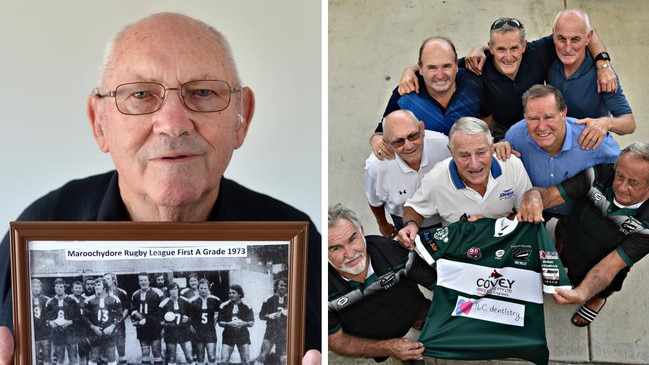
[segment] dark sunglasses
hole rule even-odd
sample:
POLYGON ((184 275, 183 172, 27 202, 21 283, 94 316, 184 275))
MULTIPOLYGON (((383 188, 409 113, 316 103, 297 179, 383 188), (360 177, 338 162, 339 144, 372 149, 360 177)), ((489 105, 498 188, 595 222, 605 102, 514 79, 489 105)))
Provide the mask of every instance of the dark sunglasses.
POLYGON ((523 29, 523 25, 519 20, 512 18, 500 18, 495 21, 491 26, 491 30, 499 29, 503 27, 506 24, 512 27, 523 29))
POLYGON ((386 139, 385 140, 394 147, 397 148, 401 147, 405 144, 406 140, 406 139, 411 142, 417 141, 421 136, 422 132, 420 128, 418 131, 413 133, 409 135, 405 138, 400 138, 396 140, 392 141, 390 141, 386 139))

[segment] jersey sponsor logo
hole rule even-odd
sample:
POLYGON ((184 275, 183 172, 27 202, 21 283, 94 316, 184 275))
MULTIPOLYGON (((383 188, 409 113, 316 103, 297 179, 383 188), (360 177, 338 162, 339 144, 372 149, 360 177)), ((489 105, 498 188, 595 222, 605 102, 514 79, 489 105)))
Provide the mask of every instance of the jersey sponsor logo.
POLYGON ((639 229, 640 225, 636 220, 630 217, 628 217, 625 221, 620 224, 620 230, 623 234, 627 235, 639 229))
POLYGON ((448 233, 449 235, 448 227, 444 227, 436 230, 433 236, 434 239, 439 241, 443 241, 445 243, 449 242, 448 241, 448 233))
POLYGON ((394 272, 389 272, 379 278, 379 282, 380 286, 384 289, 388 289, 393 286, 397 283, 396 276, 394 272))
POLYGON ((532 255, 532 250, 531 246, 527 245, 516 245, 512 247, 512 258, 517 265, 527 266, 528 262, 532 255))
POLYGON ((514 195, 514 190, 512 187, 501 192, 499 196, 499 200, 502 200, 512 198, 514 195))
POLYGON ((472 247, 467 250, 467 256, 468 258, 476 261, 481 259, 482 257, 481 249, 478 247, 472 247))
POLYGON ((469 295, 482 297, 488 295, 503 297, 539 304, 543 303, 542 291, 538 289, 542 286, 542 278, 540 273, 526 268, 505 267, 503 268, 484 266, 477 264, 456 262, 442 258, 436 261, 438 274, 437 285, 469 295))
POLYGON ((349 302, 349 298, 347 297, 340 297, 336 303, 339 307, 343 307, 344 306, 349 302))
POLYGON ((544 260, 546 259, 551 260, 555 260, 559 258, 558 252, 554 251, 547 251, 541 250, 540 249, 539 254, 540 259, 544 260))
POLYGON ((520 327, 524 327, 525 305, 488 298, 481 298, 477 299, 458 296, 452 316, 457 317, 463 317, 520 327))
POLYGON ((506 278, 494 268, 490 275, 486 278, 478 278, 475 283, 478 292, 484 295, 488 294, 499 295, 503 295, 507 296, 507 294, 512 293, 513 287, 516 280, 506 278))
POLYGON ((592 194, 592 199, 594 202, 598 202, 604 199, 604 197, 600 192, 596 192, 592 194))

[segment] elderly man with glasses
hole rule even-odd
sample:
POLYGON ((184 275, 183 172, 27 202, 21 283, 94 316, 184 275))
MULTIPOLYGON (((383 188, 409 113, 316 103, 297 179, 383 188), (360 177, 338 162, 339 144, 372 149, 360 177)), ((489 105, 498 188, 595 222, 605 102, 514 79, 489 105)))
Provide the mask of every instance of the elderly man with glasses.
MULTIPOLYGON (((88 98, 87 109, 94 137, 101 151, 111 154, 116 170, 99 175, 73 181, 39 199, 24 211, 17 220, 77 221, 309 221, 309 238, 305 338, 305 349, 320 349, 321 329, 320 271, 321 237, 308 216, 285 203, 250 190, 223 176, 235 149, 242 146, 254 112, 255 100, 251 89, 241 85, 235 63, 228 44, 223 35, 207 24, 183 15, 171 13, 158 13, 143 19, 123 30, 110 45, 103 65, 98 87, 88 98)), ((11 326, 11 311, 8 236, 4 237, 0 253, 0 326, 11 326)), ((9 342, 6 330, 0 327, 0 349, 9 342)))
MULTIPOLYGON (((478 46, 465 58, 458 60, 459 67, 465 67, 481 76, 485 86, 484 97, 492 112, 493 119, 491 127, 494 138, 498 141, 503 138, 506 131, 514 124, 524 118, 520 100, 523 93, 535 84, 543 84, 547 78, 552 63, 557 57, 551 35, 532 41, 528 43, 522 22, 514 18, 503 17, 494 21, 490 27, 488 46, 478 46)), ((406 68, 399 86, 399 94, 407 94, 420 89, 416 65, 406 68)), ((597 91, 614 92, 617 87, 615 75, 610 69, 600 69, 597 74, 597 91)), ((590 54, 596 55, 607 50, 594 32, 588 47, 590 54)), ((598 67, 600 67, 604 61, 598 61, 598 67)))
MULTIPOLYGON (((448 137, 441 133, 425 130, 423 121, 419 121, 410 110, 396 110, 383 119, 383 138, 396 156, 393 160, 379 160, 373 153, 368 157, 365 167, 365 191, 372 211, 378 224, 380 233, 385 237, 394 237, 403 226, 402 218, 404 202, 412 196, 421 184, 421 180, 426 173, 431 170, 436 163, 451 156, 447 147, 448 137), (391 217, 393 224, 390 224, 386 216, 386 208, 391 217)), ((422 228, 429 228, 439 225, 441 221, 437 214, 422 222, 422 228)))

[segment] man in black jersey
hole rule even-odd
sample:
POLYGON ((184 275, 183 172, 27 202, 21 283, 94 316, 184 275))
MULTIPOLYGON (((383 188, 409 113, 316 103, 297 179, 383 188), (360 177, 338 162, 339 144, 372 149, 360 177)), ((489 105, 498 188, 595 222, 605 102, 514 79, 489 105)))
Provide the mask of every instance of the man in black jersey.
POLYGON ((616 291, 621 290, 622 284, 631 267, 649 252, 649 175, 649 143, 636 142, 623 149, 615 165, 598 165, 585 170, 573 177, 549 188, 534 188, 525 194, 518 216, 520 220, 538 223, 542 221, 542 210, 574 199, 575 204, 568 218, 568 244, 563 248, 562 257, 571 282, 578 286, 571 290, 558 290, 554 300, 560 304, 575 303, 584 303, 572 318, 572 324, 581 327, 589 325, 596 317, 606 302, 606 298, 616 291))

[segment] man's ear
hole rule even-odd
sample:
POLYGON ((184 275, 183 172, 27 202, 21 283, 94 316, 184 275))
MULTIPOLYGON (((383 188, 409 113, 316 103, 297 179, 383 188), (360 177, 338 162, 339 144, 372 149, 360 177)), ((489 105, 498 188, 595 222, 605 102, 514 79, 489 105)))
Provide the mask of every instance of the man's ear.
POLYGON ((243 143, 247 134, 250 123, 254 114, 255 108, 255 100, 253 91, 248 87, 243 87, 241 95, 241 101, 239 115, 236 122, 236 140, 235 149, 238 149, 243 143))
POLYGON ((87 101, 87 113, 94 137, 99 148, 102 152, 106 153, 110 152, 108 146, 104 132, 103 126, 98 117, 97 104, 97 97, 93 95, 89 95, 87 101))

